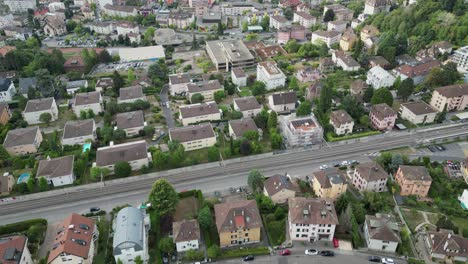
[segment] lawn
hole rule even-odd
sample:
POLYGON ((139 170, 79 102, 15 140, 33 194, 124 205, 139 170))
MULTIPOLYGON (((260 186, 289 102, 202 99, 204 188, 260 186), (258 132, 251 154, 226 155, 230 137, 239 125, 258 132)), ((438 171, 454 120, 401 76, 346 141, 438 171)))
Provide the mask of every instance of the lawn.
POLYGON ((463 232, 463 230, 468 230, 468 222, 466 218, 457 217, 453 216, 450 216, 450 220, 459 228, 459 234, 462 234, 463 232))
POLYGON ((190 220, 190 219, 194 219, 197 217, 199 208, 200 208, 200 205, 197 198, 193 196, 189 196, 191 197, 182 198, 179 202, 173 216, 174 221, 181 221, 185 219, 190 220))
POLYGON ((239 93, 240 96, 242 97, 251 96, 252 94, 250 89, 248 88, 243 88, 239 93))
POLYGON ((416 210, 412 210, 402 209, 402 212, 407 223, 409 227, 413 232, 417 225, 423 222, 424 222, 424 218, 422 214, 418 211, 416 210))

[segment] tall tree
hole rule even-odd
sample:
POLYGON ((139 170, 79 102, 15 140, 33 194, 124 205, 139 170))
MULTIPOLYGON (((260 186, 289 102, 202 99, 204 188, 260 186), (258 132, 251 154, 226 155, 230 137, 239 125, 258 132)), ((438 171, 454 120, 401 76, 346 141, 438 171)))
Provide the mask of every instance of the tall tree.
POLYGON ((278 124, 277 113, 275 111, 271 111, 269 115, 268 114, 267 126, 268 130, 273 129, 271 128, 276 129, 278 124))
POLYGON ((200 211, 198 215, 198 219, 197 219, 199 223, 201 228, 205 230, 209 230, 213 224, 213 217, 210 209, 209 206, 204 206, 200 211))
POLYGON ((126 177, 130 176, 132 169, 130 165, 127 161, 120 161, 115 164, 115 175, 120 178, 126 177))
POLYGON ((391 107, 393 104, 393 97, 391 93, 388 89, 383 87, 384 88, 377 89, 372 97, 371 102, 373 105, 383 103, 385 103, 391 107))
POLYGON ((258 170, 251 170, 249 173, 248 180, 248 184, 252 189, 254 191, 262 190, 263 188, 263 184, 265 179, 262 173, 258 170))
POLYGON ((335 17, 335 14, 333 10, 332 9, 328 9, 325 13, 324 16, 323 21, 324 19, 324 23, 325 22, 333 21, 335 17))
POLYGON ((325 113, 329 110, 330 110, 332 104, 333 90, 331 86, 331 85, 326 84, 321 91, 320 94, 318 106, 318 108, 321 113, 325 113))
POLYGON ((413 80, 410 78, 405 78, 407 79, 403 80, 398 88, 397 93, 405 102, 414 91, 414 89, 415 89, 413 80))
POLYGON ((264 15, 261 22, 261 25, 264 31, 269 31, 270 17, 268 15, 264 15))
POLYGON ((171 184, 165 179, 158 179, 153 185, 148 199, 152 205, 152 208, 154 208, 157 215, 162 216, 169 214, 167 213, 172 213, 175 209, 179 201, 179 197, 177 193, 171 184))
POLYGON ((122 88, 124 84, 124 81, 120 74, 116 71, 114 71, 112 76, 113 82, 113 88, 115 93, 118 94, 119 94, 120 87, 121 88, 122 88))
POLYGON ((311 114, 312 110, 311 102, 307 100, 306 100, 301 103, 296 111, 296 115, 299 116, 307 116, 311 114))
POLYGON ((42 122, 47 124, 48 125, 49 125, 51 120, 52 120, 52 115, 49 113, 43 113, 39 116, 39 120, 42 122))
POLYGON ((165 237, 161 239, 158 246, 159 246, 159 250, 160 250, 164 253, 171 255, 175 250, 175 245, 172 238, 166 237, 165 237))

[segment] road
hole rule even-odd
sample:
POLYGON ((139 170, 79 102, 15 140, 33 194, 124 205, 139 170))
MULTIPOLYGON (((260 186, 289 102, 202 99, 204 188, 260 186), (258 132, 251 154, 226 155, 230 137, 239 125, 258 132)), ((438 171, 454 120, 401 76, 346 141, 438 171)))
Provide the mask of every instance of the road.
POLYGON ((136 205, 146 198, 153 182, 157 179, 163 177, 172 183, 177 190, 187 190, 197 188, 207 193, 232 187, 246 185, 248 172, 252 169, 259 169, 267 176, 277 173, 288 173, 292 175, 310 175, 321 164, 337 161, 353 159, 364 161, 369 157, 361 156, 368 153, 386 149, 414 145, 423 138, 428 141, 431 137, 468 135, 468 126, 458 125, 449 127, 433 128, 424 133, 424 137, 419 133, 399 133, 387 138, 367 142, 363 141, 307 151, 298 151, 275 155, 271 153, 228 160, 221 166, 216 162, 149 174, 106 182, 105 187, 98 183, 55 190, 47 192, 18 197, 16 201, 0 204, 0 223, 9 223, 39 217, 43 217, 52 222, 62 219, 64 215, 74 212, 81 212, 92 206, 99 206, 107 211, 115 206, 128 203, 136 205))
POLYGON ((165 116, 166 122, 168 129, 175 127, 175 124, 173 114, 171 109, 169 108, 171 107, 167 107, 166 103, 169 102, 169 94, 168 96, 169 90, 169 86, 170 85, 166 84, 165 85, 164 84, 160 93, 160 97, 161 107, 162 107, 164 116, 165 116))

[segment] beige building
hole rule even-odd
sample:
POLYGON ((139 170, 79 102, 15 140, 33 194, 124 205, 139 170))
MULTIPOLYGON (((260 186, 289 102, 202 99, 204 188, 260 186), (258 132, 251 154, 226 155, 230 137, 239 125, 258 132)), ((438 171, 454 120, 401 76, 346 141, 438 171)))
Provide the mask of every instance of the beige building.
POLYGON ((98 148, 96 154, 96 162, 92 165, 95 167, 108 168, 113 174, 115 164, 121 161, 125 161, 129 163, 133 171, 141 169, 144 166, 148 166, 149 162, 152 158, 151 159, 151 154, 147 149, 147 145, 146 141, 142 140, 141 141, 137 141, 119 144, 115 145, 111 141, 109 146, 105 147, 98 148))
POLYGON ((143 111, 139 110, 139 111, 120 113, 116 115, 116 129, 123 129, 128 137, 135 136, 139 135, 139 131, 143 130, 146 125, 146 123, 144 120, 144 115, 143 111))
POLYGON ((206 81, 195 83, 188 83, 187 86, 187 94, 190 101, 193 95, 198 93, 202 95, 204 99, 204 101, 214 101, 214 96, 215 92, 220 91, 224 91, 224 86, 220 84, 221 83, 217 80, 208 80, 210 81, 206 81))
POLYGON ((442 112, 447 105, 447 111, 462 111, 468 107, 468 82, 463 84, 459 84, 442 87, 435 89, 432 96, 430 103, 432 107, 436 108, 438 112, 442 112))
POLYGON ((345 31, 340 40, 340 48, 344 51, 350 51, 358 39, 357 35, 351 30, 347 31, 345 31))
POLYGON ((216 135, 211 124, 205 124, 201 125, 197 125, 178 128, 173 128, 169 130, 169 137, 171 141, 176 141, 182 144, 187 152, 188 151, 210 147, 215 145, 217 141, 216 139, 216 135))
POLYGON ((327 198, 335 200, 340 196, 346 192, 348 183, 346 181, 344 176, 338 173, 340 172, 335 169, 329 169, 331 170, 313 172, 314 174, 311 180, 314 192, 318 197, 323 198, 327 198))
POLYGON ((353 186, 360 191, 385 192, 386 188, 387 179, 389 176, 385 171, 378 163, 374 162, 368 162, 361 164, 357 165, 354 171, 352 182, 353 186))
POLYGON ((417 102, 411 102, 405 103, 400 105, 400 114, 401 118, 409 121, 414 124, 422 124, 433 123, 437 115, 437 110, 423 101, 419 101, 417 102))
POLYGON ((333 127, 336 135, 342 135, 349 134, 353 132, 354 122, 353 118, 345 111, 343 110, 339 110, 331 112, 330 117, 330 123, 333 127))
POLYGON ((201 103, 188 105, 179 107, 179 118, 184 126, 185 126, 206 121, 208 122, 222 119, 222 111, 220 110, 215 102, 208 102, 206 103, 201 103))
POLYGON ((246 96, 248 97, 235 98, 233 101, 234 110, 241 112, 242 112, 243 117, 254 117, 258 115, 262 109, 262 107, 258 102, 254 96, 246 96))
POLYGON ((3 144, 4 147, 10 155, 23 155, 32 153, 36 153, 43 139, 40 129, 36 125, 36 127, 21 128, 8 131, 8 132, 4 141, 3 144))
POLYGON ((226 247, 260 242, 261 238, 262 220, 255 200, 241 200, 241 201, 217 204, 214 207, 217 228, 220 241, 220 247, 226 247))
POLYGON ((40 119, 41 114, 48 113, 52 116, 51 122, 58 120, 58 110, 55 99, 52 97, 46 98, 31 100, 27 102, 25 109, 23 112, 24 119, 30 124, 34 124, 43 123, 40 119))
POLYGON ((400 195, 405 196, 411 195, 415 195, 419 197, 426 197, 430 188, 432 182, 432 178, 427 170, 424 166, 412 166, 400 165, 399 169, 395 175, 395 181, 399 184, 401 188, 400 195))
POLYGON ((270 197, 274 204, 282 204, 287 203, 289 199, 294 198, 299 191, 300 193, 300 188, 296 183, 292 181, 291 177, 288 175, 277 175, 272 176, 265 180, 263 194, 270 197))
POLYGON ((100 114, 98 113, 103 112, 102 103, 102 98, 100 92, 88 92, 86 93, 79 93, 75 95, 74 103, 73 105, 73 109, 74 113, 78 116, 80 116, 81 111, 87 112, 91 109, 95 115, 100 114))
POLYGON ((181 73, 177 74, 169 75, 169 88, 171 95, 175 96, 176 95, 185 95, 187 92, 187 84, 191 82, 191 79, 189 74, 186 73, 180 74, 181 73))
POLYGON ((362 28, 360 33, 360 37, 362 41, 365 41, 372 38, 378 36, 376 35, 380 34, 379 30, 374 26, 370 25, 367 25, 362 28))
POLYGON ((15 183, 15 178, 11 174, 7 172, 8 173, 4 173, 4 175, 0 176, 0 196, 5 196, 9 195, 13 188, 15 183))
POLYGON ((229 121, 229 136, 231 137, 235 140, 242 138, 247 131, 253 131, 258 132, 260 139, 262 135, 262 130, 257 127, 254 120, 252 118, 248 117, 246 118, 239 119, 237 120, 233 120, 229 121))
POLYGON ((63 132, 62 141, 62 145, 74 145, 78 144, 81 145, 87 142, 93 141, 97 138, 96 131, 96 127, 94 119, 86 119, 88 120, 69 121, 65 124, 63 132))

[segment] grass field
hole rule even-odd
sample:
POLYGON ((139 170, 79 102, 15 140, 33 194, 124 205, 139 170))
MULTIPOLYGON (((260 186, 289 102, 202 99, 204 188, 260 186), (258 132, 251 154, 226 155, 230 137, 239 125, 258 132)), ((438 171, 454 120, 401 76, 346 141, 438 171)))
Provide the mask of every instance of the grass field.
POLYGON ((419 211, 415 210, 409 210, 403 209, 402 212, 407 223, 409 227, 413 232, 415 228, 418 224, 424 222, 424 218, 422 214, 419 211))

